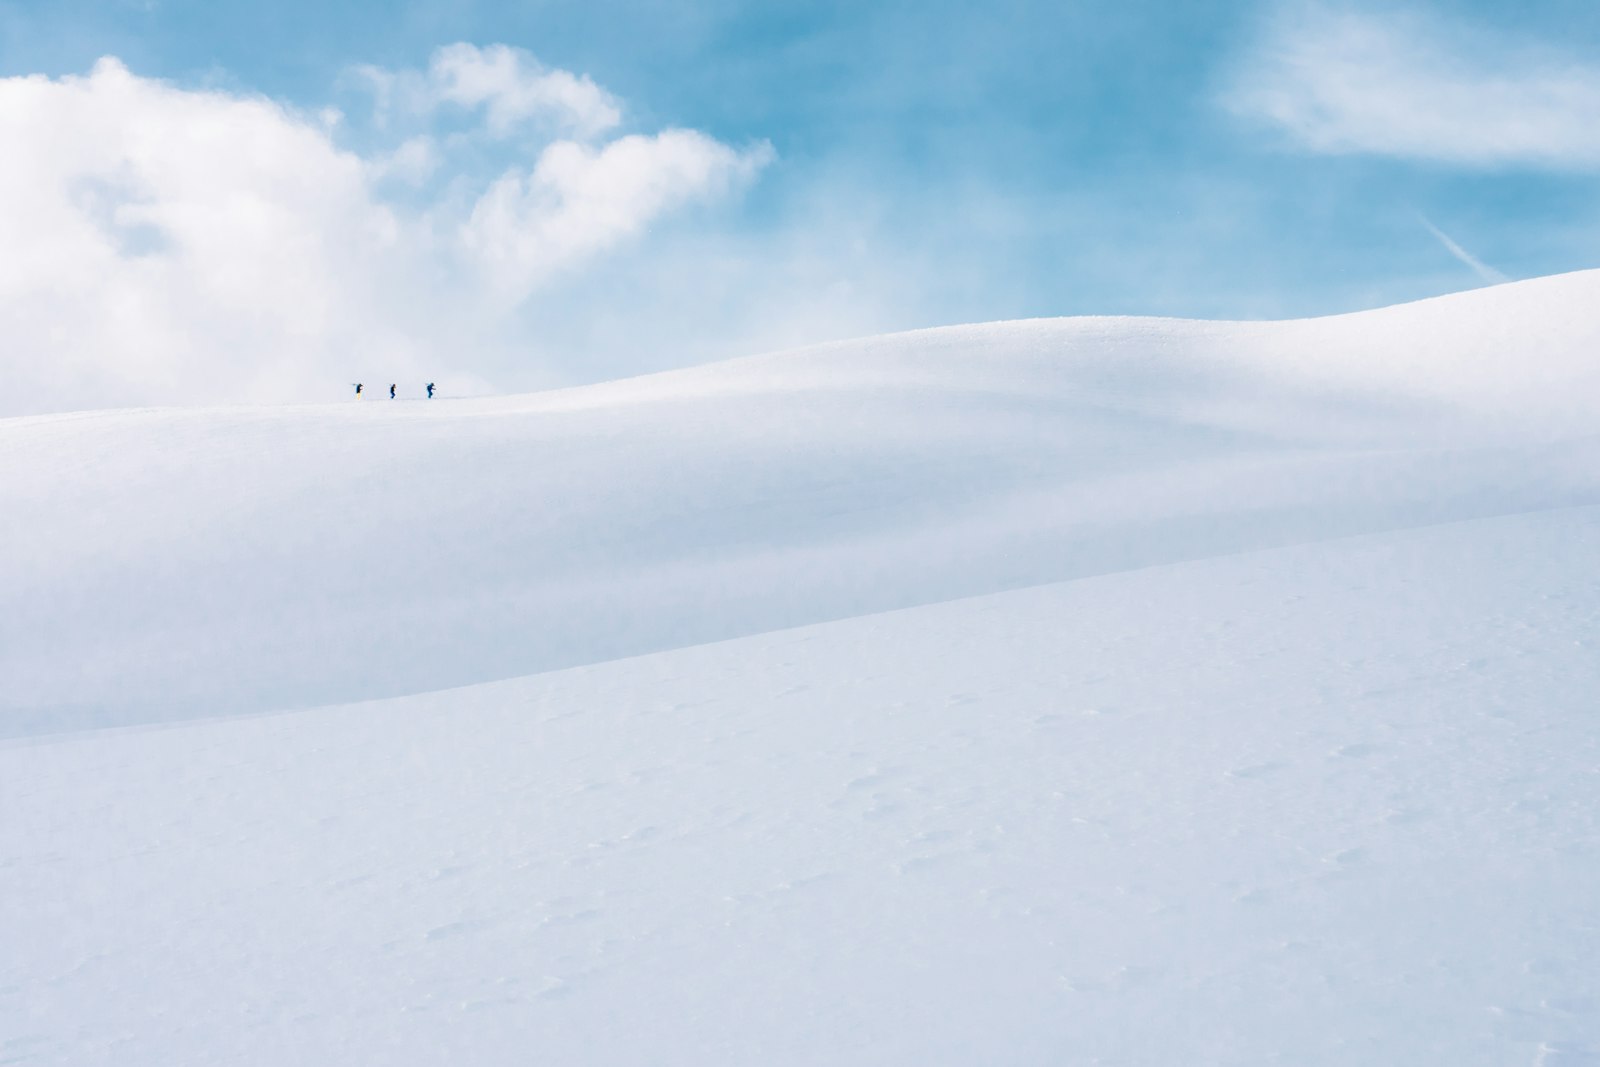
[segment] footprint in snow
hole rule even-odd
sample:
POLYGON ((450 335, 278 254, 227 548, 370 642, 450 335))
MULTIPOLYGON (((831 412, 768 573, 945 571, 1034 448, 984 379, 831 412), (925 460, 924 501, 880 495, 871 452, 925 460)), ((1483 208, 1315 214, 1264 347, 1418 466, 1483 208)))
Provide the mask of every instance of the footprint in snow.
POLYGON ((1252 779, 1266 777, 1283 769, 1283 764, 1276 762, 1266 762, 1233 769, 1225 773, 1227 777, 1238 779, 1252 779))

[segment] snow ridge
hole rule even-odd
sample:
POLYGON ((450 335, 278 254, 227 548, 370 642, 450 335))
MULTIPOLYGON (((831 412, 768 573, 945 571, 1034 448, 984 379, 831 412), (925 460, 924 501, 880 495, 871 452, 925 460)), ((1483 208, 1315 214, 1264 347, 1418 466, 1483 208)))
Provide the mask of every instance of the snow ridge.
POLYGON ((258 409, 145 410, 0 420, 0 500, 9 519, 0 530, 0 733, 13 735, 320 704, 443 688, 986 592, 1262 547, 1599 500, 1600 272, 1584 272, 1331 319, 1269 324, 1075 318, 940 329, 819 347, 604 385, 505 399, 258 409))

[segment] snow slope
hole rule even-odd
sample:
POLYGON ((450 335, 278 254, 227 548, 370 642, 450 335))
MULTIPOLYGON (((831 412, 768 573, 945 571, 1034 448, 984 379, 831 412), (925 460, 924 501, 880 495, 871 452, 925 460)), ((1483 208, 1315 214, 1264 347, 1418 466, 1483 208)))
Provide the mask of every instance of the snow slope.
POLYGON ((1600 508, 1584 506, 1160 566, 428 695, 307 712, 119 730, 0 746, 0 1061, 34 1064, 1035 1064, 1560 1065, 1600 1063, 1600 741, 1600 508))
POLYGON ((0 751, 0 1063, 53 1064, 1520 1064, 1600 1065, 1600 400, 1600 272, 1585 272, 1339 318, 1280 324, 1071 319, 922 331, 532 397, 298 408, 130 411, 0 420, 0 751))
POLYGON ((949 328, 841 344, 581 389, 500 400, 360 403, 310 408, 128 411, 0 420, 0 735, 16 735, 305 706, 437 689, 1039 583, 1343 535, 1600 501, 1600 272, 1584 272, 1331 319, 1276 324, 1084 319, 949 328))

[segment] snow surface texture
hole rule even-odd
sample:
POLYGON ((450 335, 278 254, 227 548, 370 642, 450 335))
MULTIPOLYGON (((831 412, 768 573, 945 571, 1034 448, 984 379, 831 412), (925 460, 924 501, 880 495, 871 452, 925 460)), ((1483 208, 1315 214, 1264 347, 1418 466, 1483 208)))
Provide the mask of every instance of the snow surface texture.
POLYGON ((1600 275, 1588 272, 1336 319, 1270 325, 1084 320, 941 329, 516 400, 278 410, 120 412, 0 421, 0 691, 11 741, 0 745, 0 1063, 643 1064, 1600 1064, 1600 443, 1600 275), (243 714, 558 667, 531 677, 311 711, 243 714))
POLYGON ((0 882, 6 950, 0 954, 0 1053, 30 1064, 344 1064, 1588 1064, 1600 1062, 1600 755, 1594 713, 1600 686, 1600 508, 1587 508, 1432 528, 1155 568, 767 635, 432 695, 317 711, 119 731, 0 749, 0 882))
POLYGON ((1330 319, 1257 325, 1101 318, 942 328, 573 390, 495 401, 369 401, 317 408, 126 411, 0 420, 0 736, 306 706, 436 689, 1062 579, 1352 534, 1600 500, 1600 272, 1586 272, 1330 319))

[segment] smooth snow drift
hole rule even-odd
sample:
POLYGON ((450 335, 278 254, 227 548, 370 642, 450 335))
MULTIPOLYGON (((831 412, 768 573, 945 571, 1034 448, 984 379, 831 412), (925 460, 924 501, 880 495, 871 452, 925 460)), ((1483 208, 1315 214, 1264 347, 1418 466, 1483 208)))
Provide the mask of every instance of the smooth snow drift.
POLYGON ((1600 501, 1600 272, 1585 272, 1328 320, 1257 324, 1100 319, 1021 322, 928 331, 771 356, 606 385, 499 401, 367 402, 319 408, 133 411, 0 420, 0 731, 11 735, 310 705, 435 689, 1060 579, 1339 535, 1600 501))
POLYGON ((1600 508, 1587 508, 1386 534, 1119 574, 403 700, 0 747, 0 1058, 31 1064, 764 1064, 1444 1064, 1591 1065, 1600 1055, 1600 756, 1595 717, 1600 673, 1600 508))
POLYGON ((497 401, 366 402, 318 408, 126 411, 0 421, 0 1025, 0 1064, 208 1064, 1298 1064, 1600 1065, 1600 273, 1590 271, 1330 320, 1253 324, 1095 319, 966 326, 810 349, 601 386, 497 401))

